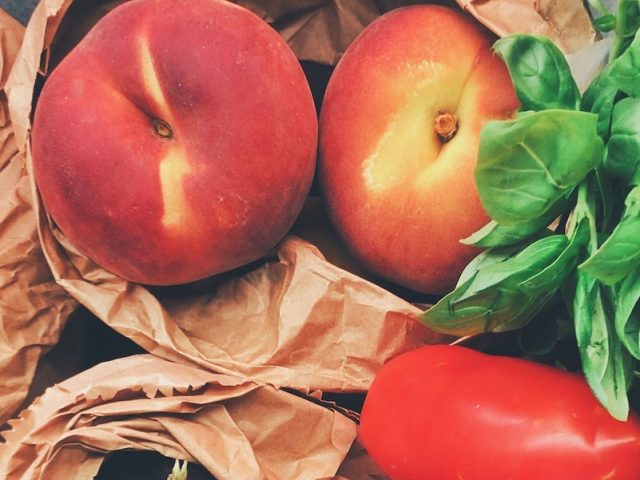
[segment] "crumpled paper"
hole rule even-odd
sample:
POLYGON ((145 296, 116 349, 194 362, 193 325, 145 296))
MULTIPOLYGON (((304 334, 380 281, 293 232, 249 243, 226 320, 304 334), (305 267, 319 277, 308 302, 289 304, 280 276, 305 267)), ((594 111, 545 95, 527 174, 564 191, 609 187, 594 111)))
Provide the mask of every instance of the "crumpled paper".
POLYGON ((24 155, 19 154, 8 111, 5 85, 24 33, 24 28, 4 11, 0 10, 0 333, 0 424, 7 420, 21 404, 26 396, 39 359, 51 346, 55 345, 67 317, 74 309, 75 301, 55 282, 43 255, 38 239, 35 214, 33 209, 30 180, 26 174, 24 155))
MULTIPOLYGON (((427 2, 416 0, 362 0, 358 1, 340 0, 329 1, 325 0, 282 0, 267 2, 260 0, 237 0, 237 2, 253 11, 277 28, 300 59, 331 65, 335 65, 349 45, 365 26, 391 9, 418 3, 436 3, 454 5, 453 1, 444 0, 427 2)), ((457 4, 498 35, 503 36, 514 33, 528 33, 544 35, 552 39, 568 54, 583 48, 595 40, 595 33, 588 14, 581 0, 456 0, 457 4)))
POLYGON ((504 36, 515 33, 527 33, 548 36, 566 53, 572 53, 582 49, 596 40, 596 33, 592 26, 589 14, 581 0, 456 0, 458 4, 491 30, 500 36, 504 36))
POLYGON ((66 242, 64 237, 47 229, 47 224, 41 225, 43 243, 56 276, 65 289, 111 327, 133 340, 147 351, 167 360, 196 365, 209 370, 245 377, 261 382, 303 391, 366 391, 379 367, 388 359, 402 352, 443 338, 419 324, 415 318, 419 309, 379 287, 328 263, 314 246, 296 237, 288 237, 280 247, 277 258, 246 274, 229 279, 209 293, 183 291, 176 295, 163 295, 109 274, 72 250, 70 244, 65 251, 56 241, 66 242))
MULTIPOLYGON (((291 236, 280 245, 277 261, 270 261, 244 275, 233 276, 221 285, 204 291, 181 290, 179 295, 165 295, 162 289, 151 290, 118 278, 103 270, 78 252, 51 223, 41 205, 34 185, 33 201, 36 208, 41 242, 50 267, 57 281, 71 295, 113 328, 159 357, 303 391, 365 391, 377 370, 387 359, 425 343, 441 341, 440 337, 418 324, 415 319, 420 309, 372 283, 329 264, 315 247, 291 236)), ((72 0, 42 0, 28 27, 24 44, 12 76, 9 94, 13 118, 29 164, 31 158, 28 136, 30 126, 31 100, 36 80, 36 67, 47 72, 47 59, 54 55, 56 31, 64 22, 65 13, 73 11, 72 0)), ((361 7, 373 18, 384 8, 392 8, 392 1, 383 6, 367 2, 323 2, 311 0, 296 5, 283 0, 275 4, 246 2, 256 11, 283 31, 295 24, 299 27, 294 37, 307 36, 323 45, 323 35, 336 39, 336 28, 356 35, 370 19, 367 15, 352 14, 361 7), (315 27, 307 15, 320 10, 332 12, 315 27)), ((103 14, 117 2, 110 2, 99 7, 103 14)), ((339 55, 340 45, 334 44, 335 55, 339 55)), ((85 12, 91 7, 85 3, 81 5, 85 12)), ((95 22, 95 14, 90 16, 89 23, 95 22)))
MULTIPOLYGON (((261 0, 237 0, 236 2, 250 9, 277 28, 300 59, 331 65, 335 65, 346 49, 364 27, 383 14, 392 9, 417 3, 437 3, 454 5, 453 1, 444 0, 427 2, 416 0, 362 0, 358 1, 342 0, 329 1, 325 0, 281 0, 268 2, 261 0)), ((500 36, 519 32, 545 35, 552 39, 568 54, 583 48, 594 41, 595 35, 586 9, 581 0, 456 0, 457 4, 466 10, 487 27, 500 36)))
MULTIPOLYGON (((102 1, 42 0, 34 13, 6 88, 19 156, 14 153, 0 171, 0 188, 8 188, 1 198, 11 200, 6 214, 0 208, 0 243, 3 262, 0 268, 0 319, 7 342, 2 339, 0 349, 7 349, 0 366, 0 385, 5 384, 1 413, 12 412, 23 397, 41 352, 56 341, 77 300, 113 328, 163 359, 210 371, 307 392, 366 390, 379 366, 392 356, 425 343, 445 340, 414 321, 421 309, 387 290, 330 263, 314 245, 291 235, 279 247, 277 257, 219 278, 173 289, 150 289, 113 277, 76 251, 50 221, 39 200, 30 170, 30 119, 42 76, 99 16, 120 2, 102 1), (85 24, 70 22, 71 15, 88 14, 85 24)), ((409 2, 363 0, 359 2, 306 0, 300 2, 244 0, 244 4, 279 28, 300 59, 334 65, 354 37, 381 12, 409 2)), ((498 33, 511 33, 500 20, 508 19, 517 31, 533 13, 543 20, 543 29, 535 22, 535 33, 549 32, 552 37, 571 45, 591 40, 592 31, 581 31, 584 8, 575 2, 563 0, 553 9, 540 10, 540 4, 499 0, 464 2, 465 8, 498 33)))
MULTIPOLYGON (((315 247, 290 235, 279 247, 278 260, 272 260, 243 275, 232 276, 220 285, 199 291, 197 285, 174 290, 146 288, 119 278, 103 270, 78 252, 51 223, 40 202, 34 185, 33 198, 39 223, 40 240, 50 267, 57 281, 72 296, 111 327, 134 341, 147 351, 165 359, 301 391, 362 391, 367 389, 379 367, 388 359, 402 352, 442 338, 416 322, 418 308, 385 290, 327 262, 315 247)), ((27 29, 25 44, 12 79, 21 87, 10 91, 10 103, 15 108, 14 117, 24 133, 27 162, 31 160, 28 138, 29 111, 20 110, 25 79, 35 81, 33 69, 56 35, 40 17, 45 14, 53 17, 56 25, 62 22, 58 8, 71 10, 70 2, 46 0, 38 7, 27 29)))
POLYGON ((339 413, 287 392, 236 377, 215 374, 165 361, 149 355, 136 355, 101 364, 51 388, 10 424, 11 430, 2 434, 8 442, 0 446, 0 478, 15 480, 83 480, 93 478, 108 453, 126 449, 157 451, 165 456, 199 463, 219 479, 274 480, 332 478, 347 454, 356 434, 356 423, 339 413))
POLYGON ((79 3, 75 12, 71 0, 44 0, 38 4, 29 24, 22 46, 6 88, 17 144, 21 151, 11 163, 12 169, 7 189, 19 188, 6 216, 19 234, 6 230, 0 234, 0 240, 16 246, 5 255, 6 284, 1 299, 11 299, 11 309, 24 303, 23 323, 11 318, 4 331, 22 342, 17 348, 6 342, 8 361, 20 366, 0 370, 7 386, 3 401, 5 417, 14 412, 24 397, 44 346, 55 344, 77 298, 105 322, 149 351, 164 358, 305 391, 322 390, 365 390, 376 369, 390 356, 438 338, 411 318, 420 310, 388 292, 328 264, 316 249, 292 237, 283 244, 281 260, 269 262, 246 276, 237 275, 220 287, 190 291, 183 289, 179 295, 166 295, 166 291, 153 292, 141 286, 127 283, 101 270, 74 250, 52 226, 39 201, 33 179, 24 168, 23 156, 30 160, 29 132, 33 98, 56 53, 54 45, 64 51, 74 36, 119 2, 99 2, 93 12, 89 2, 79 3), (85 25, 76 24, 75 19, 85 13, 89 14, 85 25), (74 23, 68 22, 67 14, 73 14, 74 23), (52 282, 53 275, 61 287, 52 282))

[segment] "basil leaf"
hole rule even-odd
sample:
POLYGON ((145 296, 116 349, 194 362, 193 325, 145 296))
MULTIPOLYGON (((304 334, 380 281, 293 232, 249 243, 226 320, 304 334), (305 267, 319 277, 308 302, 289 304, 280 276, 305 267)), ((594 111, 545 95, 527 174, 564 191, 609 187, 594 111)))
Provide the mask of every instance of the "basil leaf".
POLYGON ((456 300, 456 295, 450 294, 428 310, 421 317, 422 322, 435 331, 447 334, 459 336, 473 335, 478 333, 514 330, 522 327, 536 315, 543 305, 531 305, 524 293, 514 290, 496 288, 477 293, 473 296, 463 300, 456 300))
POLYGON ((619 90, 609 77, 609 72, 606 68, 595 78, 583 94, 581 109, 593 113, 597 115, 597 129, 598 133, 602 138, 607 139, 609 135, 612 113, 616 98, 619 94, 619 90))
POLYGON ((479 230, 468 237, 461 240, 461 243, 472 245, 481 248, 491 248, 515 245, 540 231, 551 224, 551 222, 559 216, 566 210, 568 202, 567 199, 563 198, 553 206, 550 210, 540 217, 527 222, 510 224, 500 224, 493 220, 479 230))
POLYGON ((502 262, 496 263, 484 268, 479 269, 464 293, 458 297, 458 301, 468 298, 488 288, 498 285, 506 280, 509 286, 516 288, 529 278, 553 263, 560 255, 569 243, 567 237, 563 235, 552 235, 531 244, 515 255, 502 262))
POLYGON ((552 286, 561 286, 567 277, 569 272, 573 271, 577 265, 579 256, 583 249, 589 242, 590 232, 588 222, 584 221, 578 223, 565 249, 551 264, 534 275, 528 278, 520 284, 520 288, 526 290, 529 295, 541 295, 552 286))
POLYGON ((610 59, 614 59, 626 51, 632 42, 635 34, 640 26, 640 10, 637 0, 623 0, 618 2, 616 13, 616 20, 614 41, 611 47, 610 55, 610 59))
POLYGON ((611 132, 607 145, 603 165, 605 172, 612 177, 622 179, 631 184, 636 185, 640 184, 640 98, 625 98, 616 103, 612 113, 611 132))
POLYGON ((621 280, 640 266, 640 186, 636 186, 630 191, 625 201, 626 208, 622 218, 609 237, 593 255, 578 267, 608 285, 613 284, 621 280))
POLYGON ((521 104, 520 110, 568 109, 573 110, 578 109, 580 102, 580 93, 564 55, 547 37, 518 34, 499 39, 492 48, 504 59, 510 73, 516 92, 521 104))
POLYGON ((493 220, 472 235, 460 241, 462 243, 482 248, 491 248, 504 246, 515 245, 548 225, 552 219, 547 221, 546 217, 542 217, 542 220, 535 220, 517 224, 505 225, 499 224, 493 220))
POLYGON ((619 337, 627 349, 635 358, 640 360, 640 310, 639 306, 640 296, 640 269, 636 269, 619 283, 612 287, 612 295, 615 308, 615 327, 619 337))
POLYGON ((582 362, 583 372, 593 393, 614 418, 624 421, 628 418, 629 406, 627 395, 630 364, 630 358, 616 334, 609 309, 598 281, 587 273, 583 271, 578 271, 575 295, 573 305, 573 312, 578 346, 582 362))
POLYGON ((616 24, 616 20, 614 14, 607 14, 596 18, 593 20, 593 24, 596 29, 602 32, 607 32, 611 31, 615 28, 616 24))
POLYGON ((493 249, 489 255, 481 254, 473 263, 475 270, 474 274, 468 270, 462 274, 465 280, 452 292, 444 297, 435 305, 421 315, 421 320, 432 329, 444 333, 456 335, 469 335, 491 331, 498 332, 516 329, 526 325, 547 303, 556 293, 564 278, 570 270, 564 266, 564 261, 558 262, 564 252, 569 246, 569 240, 563 235, 552 235, 535 241, 519 251, 513 248, 493 249), (532 282, 535 287, 535 278, 543 271, 547 277, 545 287, 541 289, 529 288, 528 282, 532 282), (553 270, 554 274, 549 273, 549 268, 553 270))
POLYGON ((609 127, 616 98, 621 91, 630 96, 635 97, 640 96, 640 38, 636 35, 632 42, 620 56, 608 64, 605 68, 592 82, 583 95, 581 109, 598 114, 598 132, 605 140, 609 134, 609 127))
POLYGON ((631 1, 627 0, 618 2, 616 17, 616 32, 619 36, 632 39, 640 27, 640 7, 636 0, 631 1))
POLYGON ((481 132, 480 148, 476 170, 476 181, 483 206, 493 220, 500 224, 513 224, 533 221, 544 215, 563 197, 568 196, 574 187, 601 161, 604 145, 596 130, 596 116, 590 113, 562 110, 547 110, 520 116, 512 121, 491 121, 486 123, 481 132))
MULTIPOLYGON (((621 91, 629 96, 636 97, 640 96, 640 38, 637 33, 630 45, 619 45, 614 48, 621 51, 624 49, 623 53, 608 64, 592 82, 584 93, 581 106, 582 110, 598 114, 598 132, 604 140, 608 138, 614 104, 621 91)), ((628 28, 625 23, 621 28, 628 28)))
MULTIPOLYGON (((594 394, 615 418, 622 420, 627 418, 629 410, 627 391, 631 381, 631 358, 618 337, 615 326, 610 298, 605 295, 606 291, 597 279, 585 271, 578 269, 574 281, 574 296, 571 304, 577 341, 584 375, 594 394)), ((598 236, 596 228, 594 178, 591 177, 579 185, 576 205, 567 228, 570 236, 580 235, 580 230, 584 224, 588 230, 588 246, 592 253, 596 248, 598 236)))
POLYGON ((615 180, 605 173, 603 166, 601 165, 595 169, 593 176, 594 180, 592 188, 597 200, 599 216, 597 223, 597 229, 602 232, 612 231, 610 226, 613 222, 617 223, 621 214, 621 210, 622 196, 620 195, 619 186, 615 180))
POLYGON ((487 268, 492 265, 503 262, 516 255, 523 247, 523 245, 519 245, 515 246, 512 246, 490 249, 483 252, 478 255, 473 259, 469 263, 462 272, 457 283, 456 288, 460 287, 474 276, 476 275, 477 271, 487 268))
POLYGON ((626 50, 621 55, 608 65, 606 69, 610 81, 620 90, 629 96, 636 97, 640 96, 640 38, 637 34, 626 50))

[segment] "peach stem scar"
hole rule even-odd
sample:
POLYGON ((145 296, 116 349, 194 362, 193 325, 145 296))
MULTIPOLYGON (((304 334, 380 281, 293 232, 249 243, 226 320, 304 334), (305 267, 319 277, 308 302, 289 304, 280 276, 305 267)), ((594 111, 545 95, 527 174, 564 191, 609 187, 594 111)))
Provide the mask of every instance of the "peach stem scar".
POLYGON ((445 143, 449 141, 454 137, 458 130, 459 124, 458 119, 455 114, 444 112, 438 112, 438 115, 435 120, 433 129, 442 143, 445 143))
POLYGON ((159 137, 165 139, 169 139, 173 138, 173 130, 170 125, 166 122, 162 120, 158 119, 153 119, 152 121, 154 133, 159 137))

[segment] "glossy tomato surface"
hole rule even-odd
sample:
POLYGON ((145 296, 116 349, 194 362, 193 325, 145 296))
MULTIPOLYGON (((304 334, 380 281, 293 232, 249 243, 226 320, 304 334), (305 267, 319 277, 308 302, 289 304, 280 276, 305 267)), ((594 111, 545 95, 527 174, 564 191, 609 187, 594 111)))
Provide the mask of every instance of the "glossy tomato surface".
POLYGON ((396 357, 379 371, 367 395, 361 417, 360 436, 373 460, 394 480, 640 480, 640 419, 633 413, 627 422, 617 421, 598 403, 583 378, 577 375, 521 359, 491 356, 462 347, 439 345, 424 347, 396 357))

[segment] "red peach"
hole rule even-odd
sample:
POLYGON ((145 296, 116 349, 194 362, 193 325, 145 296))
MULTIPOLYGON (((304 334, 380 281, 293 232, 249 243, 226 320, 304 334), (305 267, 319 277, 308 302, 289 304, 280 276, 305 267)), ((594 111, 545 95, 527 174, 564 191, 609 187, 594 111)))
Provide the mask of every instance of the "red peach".
POLYGON ((45 207, 61 230, 80 251, 111 272, 139 283, 163 285, 189 282, 243 265, 264 255, 286 234, 303 206, 314 173, 317 137, 317 120, 310 90, 297 59, 275 30, 248 10, 221 0, 133 0, 117 7, 100 21, 63 60, 47 80, 37 104, 32 139, 34 173, 45 207))

